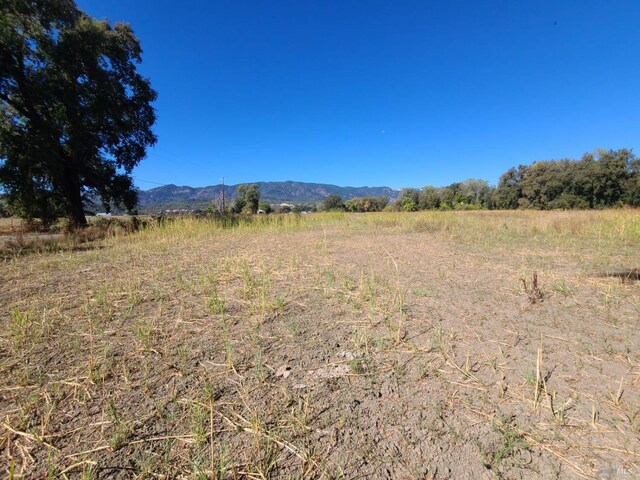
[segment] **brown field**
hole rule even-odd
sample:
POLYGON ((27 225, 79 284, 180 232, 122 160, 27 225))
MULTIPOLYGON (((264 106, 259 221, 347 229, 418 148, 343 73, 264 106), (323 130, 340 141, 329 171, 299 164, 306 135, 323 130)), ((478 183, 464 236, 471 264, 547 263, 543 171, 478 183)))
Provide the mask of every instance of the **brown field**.
POLYGON ((586 212, 463 212, 295 215, 260 217, 229 229, 210 221, 183 219, 128 235, 119 235, 81 245, 60 243, 56 248, 6 255, 0 266, 0 476, 11 478, 400 478, 405 479, 640 478, 640 211, 628 210, 586 212))

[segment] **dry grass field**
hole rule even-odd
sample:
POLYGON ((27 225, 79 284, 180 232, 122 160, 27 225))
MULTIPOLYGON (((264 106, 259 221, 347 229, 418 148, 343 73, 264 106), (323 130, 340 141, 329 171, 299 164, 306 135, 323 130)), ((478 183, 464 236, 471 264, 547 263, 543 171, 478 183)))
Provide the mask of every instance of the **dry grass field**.
POLYGON ((183 219, 90 243, 6 256, 0 267, 0 476, 10 478, 278 478, 398 478, 403 479, 640 478, 640 211, 618 210, 589 212, 462 212, 292 215, 260 217, 229 229, 207 220, 183 219))
POLYGON ((13 218, 0 218, 0 236, 12 235, 21 227, 23 222, 19 219, 13 218))

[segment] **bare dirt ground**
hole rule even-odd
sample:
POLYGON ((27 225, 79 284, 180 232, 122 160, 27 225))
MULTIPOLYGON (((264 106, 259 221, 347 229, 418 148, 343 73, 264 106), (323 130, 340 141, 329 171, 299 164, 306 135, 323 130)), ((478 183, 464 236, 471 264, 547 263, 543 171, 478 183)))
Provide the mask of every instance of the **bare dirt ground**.
POLYGON ((276 216, 230 230, 202 221, 182 220, 127 236, 96 242, 91 249, 19 255, 0 263, 0 469, 8 478, 401 478, 448 479, 595 478, 640 479, 640 211, 599 212, 492 212, 352 215, 276 216))

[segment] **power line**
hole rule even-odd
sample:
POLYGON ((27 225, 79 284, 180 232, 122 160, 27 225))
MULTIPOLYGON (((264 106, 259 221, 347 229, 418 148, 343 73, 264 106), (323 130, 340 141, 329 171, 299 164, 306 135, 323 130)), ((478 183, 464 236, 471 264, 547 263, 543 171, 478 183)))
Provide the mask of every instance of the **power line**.
MULTIPOLYGON (((152 147, 153 155, 162 159, 174 162, 177 160, 183 164, 194 164, 193 159, 187 159, 165 149, 160 149, 156 146, 152 147)), ((149 154, 146 156, 150 156, 149 154)))
POLYGON ((167 183, 161 183, 153 181, 142 179, 138 177, 131 177, 138 182, 146 183, 151 184, 162 186, 167 185, 167 183))

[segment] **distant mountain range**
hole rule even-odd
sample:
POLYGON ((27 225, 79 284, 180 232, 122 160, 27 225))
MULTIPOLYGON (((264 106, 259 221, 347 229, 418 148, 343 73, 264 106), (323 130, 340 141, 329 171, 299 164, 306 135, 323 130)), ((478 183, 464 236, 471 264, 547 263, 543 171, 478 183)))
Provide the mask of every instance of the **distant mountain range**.
MULTIPOLYGON (((386 196, 393 200, 398 196, 398 191, 388 187, 342 187, 334 185, 287 181, 283 182, 254 182, 259 188, 261 200, 269 203, 312 204, 318 203, 330 195, 338 195, 345 200, 363 196, 386 196)), ((201 209, 205 208, 222 193, 223 185, 216 185, 196 188, 187 186, 178 186, 171 184, 139 192, 139 200, 140 210, 148 212, 169 209, 201 209)), ((230 203, 235 197, 239 185, 224 185, 225 199, 230 203)))

